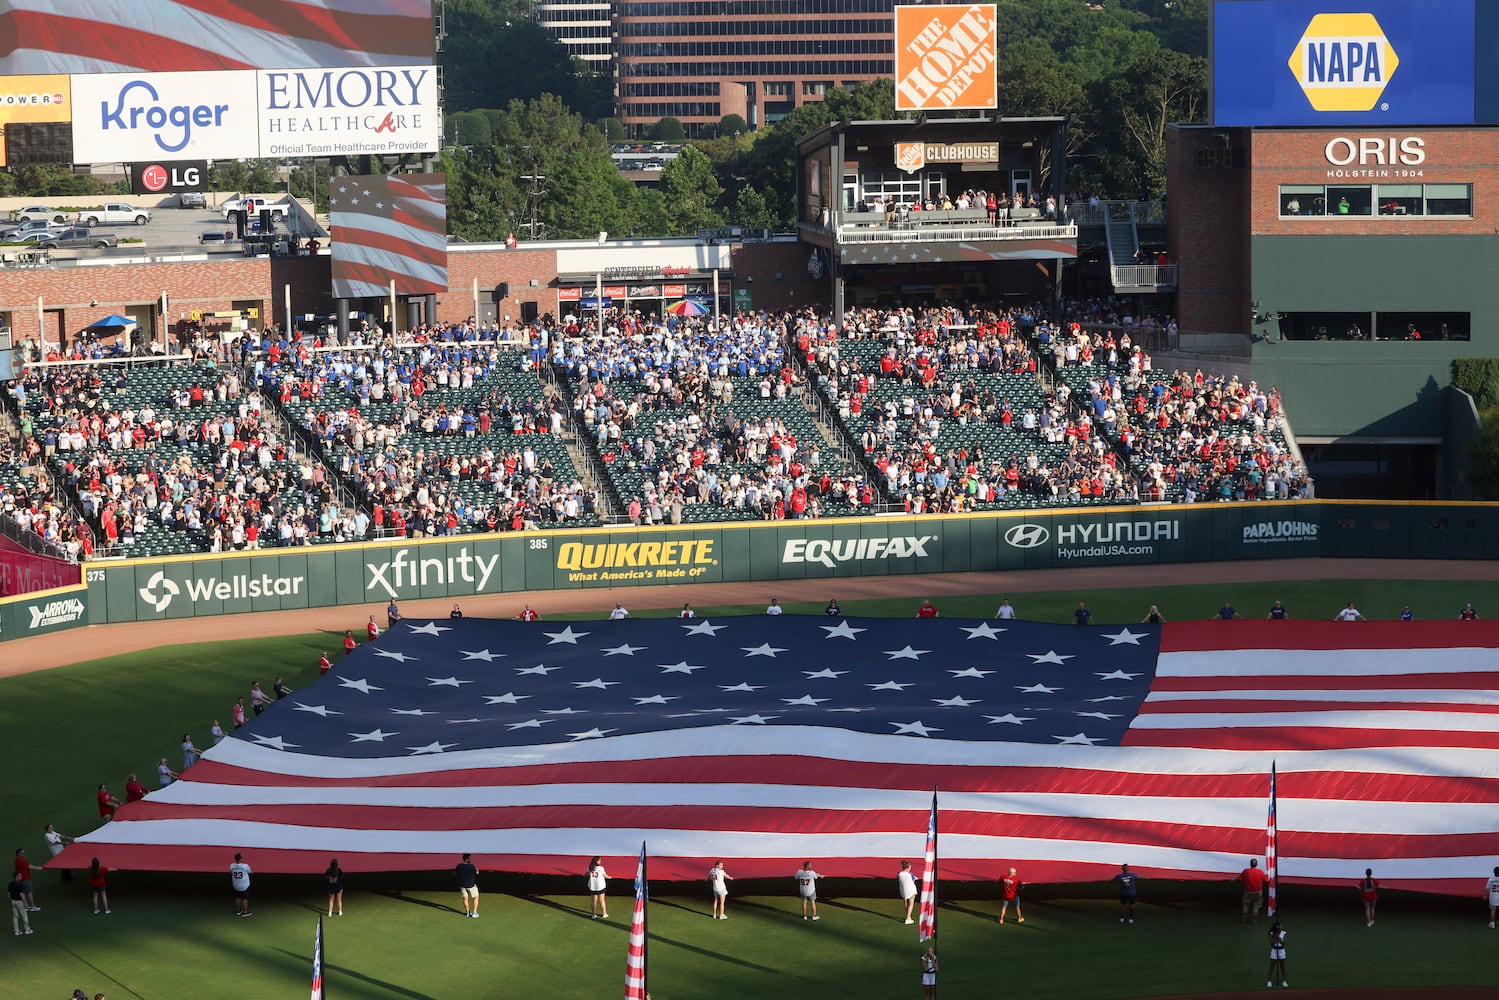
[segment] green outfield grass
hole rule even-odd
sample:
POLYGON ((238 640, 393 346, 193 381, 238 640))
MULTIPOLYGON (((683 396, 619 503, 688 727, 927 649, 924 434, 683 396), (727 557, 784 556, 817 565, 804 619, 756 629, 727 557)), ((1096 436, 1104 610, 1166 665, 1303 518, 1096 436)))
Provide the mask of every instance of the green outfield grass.
MULTIPOLYGON (((180 734, 188 731, 204 747, 213 717, 228 724, 229 706, 257 678, 267 688, 278 673, 295 689, 315 680, 317 655, 363 615, 330 609, 328 634, 168 647, 0 681, 0 722, 11 767, 0 800, 0 844, 25 847, 34 863, 47 858, 40 831, 47 821, 78 835, 94 827, 93 790, 103 780, 118 794, 132 769, 152 788, 157 757, 180 764, 180 734)), ((61 884, 57 872, 38 872, 34 936, 5 939, 0 996, 65 1000, 76 986, 117 998, 290 997, 305 995, 315 917, 324 901, 315 878, 259 877, 254 918, 234 919, 227 877, 122 872, 111 878, 112 915, 93 916, 83 882, 61 884)), ((447 875, 351 875, 345 916, 328 922, 329 992, 336 998, 605 998, 622 994, 629 879, 617 879, 610 924, 589 921, 581 879, 543 879, 488 873, 481 921, 463 920, 447 875)), ((1024 926, 998 927, 993 887, 947 885, 940 919, 941 997, 1022 996, 1113 998, 1264 988, 1265 929, 1239 926, 1235 886, 1145 882, 1137 925, 1121 927, 1105 886, 1031 887, 1024 926)), ((651 991, 656 1000, 774 996, 779 999, 919 996, 916 931, 897 922, 893 878, 875 883, 828 881, 821 922, 802 922, 789 871, 785 883, 735 882, 729 922, 710 922, 704 886, 659 884, 652 909, 651 991)), ((1477 895, 1483 871, 1475 871, 1472 901, 1387 893, 1376 928, 1365 928, 1355 891, 1286 889, 1291 982, 1296 987, 1499 985, 1498 932, 1487 930, 1477 895)), ((1006 595, 1026 618, 1067 622, 1078 600, 1086 601, 1100 623, 1138 621, 1152 602, 1171 620, 1208 617, 1227 599, 1247 617, 1261 617, 1276 598, 1298 618, 1327 618, 1351 599, 1371 618, 1391 618, 1408 602, 1421 618, 1453 618, 1464 600, 1499 615, 1499 583, 1322 581, 1196 587, 1184 565, 1182 587, 947 597, 935 601, 947 617, 988 616, 1006 595)), ((909 599, 842 602, 848 614, 909 616, 923 595, 915 577, 909 599)), ((628 604, 629 591, 600 592, 598 618, 619 598, 628 604)), ((758 613, 755 607, 699 607, 699 614, 758 613)), ((819 603, 783 602, 789 611, 821 612, 819 603)))

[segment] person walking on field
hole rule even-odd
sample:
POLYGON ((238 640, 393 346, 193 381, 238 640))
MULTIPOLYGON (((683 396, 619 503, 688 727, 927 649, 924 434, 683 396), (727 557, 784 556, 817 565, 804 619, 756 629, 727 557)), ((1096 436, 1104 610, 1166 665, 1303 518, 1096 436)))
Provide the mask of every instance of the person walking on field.
POLYGON ((235 853, 234 862, 230 867, 231 885, 234 893, 236 904, 236 916, 248 917, 254 914, 250 907, 250 894, 252 870, 250 865, 244 862, 242 853, 235 853))
POLYGON ((1017 923, 1024 923, 1019 897, 1023 883, 1018 876, 1016 868, 1010 867, 1008 872, 1001 880, 1001 909, 997 923, 1004 924, 1008 907, 1013 904, 1016 912, 1017 923))
POLYGON ((1273 988, 1278 968, 1282 988, 1290 988, 1287 978, 1285 941, 1287 933, 1281 922, 1277 919, 1273 924, 1268 933, 1270 945, 1270 958, 1267 976, 1267 988, 1273 988))
POLYGON ((460 894, 464 907, 464 917, 479 918, 479 890, 477 884, 477 869, 472 863, 470 854, 465 853, 455 868, 460 894))
POLYGON ((808 919, 808 909, 810 904, 810 920, 820 920, 817 910, 816 882, 821 876, 812 869, 812 863, 809 859, 795 875, 802 907, 804 920, 808 919))
POLYGON ((1499 865, 1493 869, 1493 876, 1486 881, 1484 892, 1487 901, 1489 918, 1488 927, 1493 930, 1495 926, 1496 910, 1499 910, 1499 865))
POLYGON ((727 881, 732 881, 733 877, 726 872, 722 860, 717 860, 710 870, 708 878, 713 898, 713 904, 712 919, 727 919, 726 913, 727 881))
POLYGON ((915 878, 909 860, 903 860, 897 878, 899 895, 904 904, 904 923, 909 925, 914 923, 913 914, 915 904, 918 894, 915 878))
POLYGON ((1372 869, 1366 869, 1365 876, 1357 885, 1361 893, 1366 920, 1366 926, 1370 927, 1374 926, 1376 908, 1380 883, 1372 877, 1372 869))
POLYGON ((106 879, 109 869, 101 865, 98 858, 92 858, 88 875, 88 882, 91 889, 95 914, 103 913, 110 914, 106 879))
POLYGON ((924 1000, 934 1000, 936 993, 936 978, 938 970, 938 963, 933 944, 928 946, 920 959, 922 971, 922 983, 924 1000))
POLYGON ((334 916, 336 906, 336 915, 341 916, 343 912, 342 897, 344 888, 343 883, 344 874, 336 858, 332 858, 324 874, 328 896, 328 916, 334 916))
POLYGON ((608 876, 599 856, 594 856, 591 860, 587 874, 587 886, 591 899, 591 919, 608 919, 606 895, 608 876))

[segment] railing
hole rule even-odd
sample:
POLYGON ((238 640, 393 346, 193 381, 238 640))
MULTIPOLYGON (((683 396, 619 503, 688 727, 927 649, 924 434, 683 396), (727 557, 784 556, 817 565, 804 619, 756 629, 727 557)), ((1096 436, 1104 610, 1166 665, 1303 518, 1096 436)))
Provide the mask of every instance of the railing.
POLYGON ((1111 278, 1113 286, 1117 289, 1122 288, 1149 287, 1161 289, 1170 289, 1175 287, 1177 266, 1172 264, 1165 265, 1128 265, 1111 267, 1111 278))
POLYGON ((1161 201, 1133 201, 1111 200, 1096 203, 1077 203, 1067 208, 1066 215, 1069 221, 1077 225, 1099 226, 1105 224, 1106 214, 1112 214, 1117 218, 1132 218, 1136 224, 1163 225, 1166 220, 1166 205, 1161 201))
POLYGON ((1077 226, 1068 224, 1034 224, 1001 226, 979 225, 939 224, 899 227, 842 225, 835 231, 839 243, 854 244, 964 242, 979 240, 1074 239, 1077 235, 1077 226))
POLYGON ((577 442, 577 453, 583 457, 584 468, 577 471, 591 479, 596 488, 597 502, 596 516, 605 524, 628 523, 625 515, 626 505, 614 482, 606 473, 596 439, 577 424, 574 407, 575 393, 564 368, 552 362, 549 352, 540 369, 542 379, 562 398, 564 405, 564 426, 577 442))

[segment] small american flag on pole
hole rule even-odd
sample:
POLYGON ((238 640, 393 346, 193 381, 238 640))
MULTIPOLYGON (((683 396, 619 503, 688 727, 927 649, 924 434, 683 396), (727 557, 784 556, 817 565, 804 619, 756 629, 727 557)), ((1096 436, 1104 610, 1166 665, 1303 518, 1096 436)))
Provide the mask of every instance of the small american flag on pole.
POLYGON ((920 942, 935 938, 937 932, 936 917, 938 838, 938 805, 937 794, 934 790, 928 826, 925 854, 925 862, 920 899, 920 908, 918 928, 920 942))
POLYGON ((318 919, 316 932, 310 996, 311 1000, 325 1000, 325 993, 323 984, 324 952, 323 921, 321 914, 318 919))
POLYGON ((648 898, 647 865, 646 845, 643 841, 640 854, 634 886, 635 898, 627 950, 627 970, 625 982, 624 1000, 648 1000, 646 962, 647 940, 646 910, 648 898))
POLYGON ((1273 761, 1270 774, 1266 842, 1266 872, 1268 888, 1268 914, 1273 918, 1277 911, 1277 816, 1276 785, 1276 766, 1273 761))

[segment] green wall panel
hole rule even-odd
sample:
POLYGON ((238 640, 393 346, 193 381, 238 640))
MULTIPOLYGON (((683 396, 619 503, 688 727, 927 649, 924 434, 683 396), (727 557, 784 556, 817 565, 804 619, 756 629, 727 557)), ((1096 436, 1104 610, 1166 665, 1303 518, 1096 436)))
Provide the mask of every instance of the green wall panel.
MULTIPOLYGON (((529 590, 600 588, 720 581, 763 581, 768 602, 778 579, 826 579, 831 597, 840 578, 979 570, 1080 567, 1319 556, 1499 559, 1499 505, 1308 501, 1279 504, 1236 504, 1080 509, 1072 511, 780 522, 727 527, 688 527, 469 536, 184 558, 89 564, 77 617, 94 624, 341 605, 365 605, 375 614, 394 596, 399 599, 462 597, 529 590)), ((0 639, 33 621, 30 608, 0 602, 0 639)), ((68 615, 78 604, 54 607, 59 628, 68 615)))

